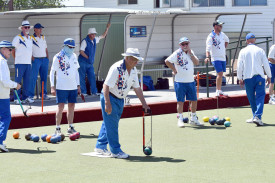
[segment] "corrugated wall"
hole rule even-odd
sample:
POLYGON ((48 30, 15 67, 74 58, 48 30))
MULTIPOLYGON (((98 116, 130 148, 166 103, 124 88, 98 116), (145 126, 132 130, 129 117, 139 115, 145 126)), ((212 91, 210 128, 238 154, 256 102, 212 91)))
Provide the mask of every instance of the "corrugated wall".
MULTIPOLYGON (((216 15, 180 15, 175 19, 174 30, 174 49, 173 51, 179 48, 178 41, 180 38, 185 36, 188 37, 191 43, 190 46, 197 56, 205 56, 205 42, 208 35, 212 29, 212 24, 215 19, 216 15)), ((161 60, 163 57, 168 56, 172 53, 172 17, 175 15, 162 15, 157 17, 151 41, 148 53, 147 60, 161 60)), ((126 25, 126 47, 135 47, 139 48, 142 56, 144 56, 147 43, 153 21, 153 15, 133 15, 128 18, 126 25), (130 38, 130 26, 146 26, 147 32, 147 37, 134 38, 130 38)), ((155 72, 147 72, 143 75, 149 75, 153 78, 155 83, 158 77, 162 77, 165 71, 157 71, 155 72)), ((151 69, 162 68, 165 66, 163 65, 150 66, 145 66, 145 69, 151 69)))

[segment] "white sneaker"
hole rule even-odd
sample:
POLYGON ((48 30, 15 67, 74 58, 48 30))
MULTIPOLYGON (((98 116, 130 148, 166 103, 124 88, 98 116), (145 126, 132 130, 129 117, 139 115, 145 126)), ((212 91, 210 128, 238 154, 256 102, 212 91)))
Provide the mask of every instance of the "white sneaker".
POLYGON ((30 97, 29 97, 25 99, 25 102, 30 103, 34 103, 34 99, 30 97))
POLYGON ((246 123, 253 123, 253 118, 249 119, 248 120, 247 118, 246 123))
POLYGON ((271 105, 275 105, 275 98, 273 97, 271 97, 269 101, 270 106, 271 105))
POLYGON ((48 95, 44 95, 43 99, 46 100, 50 100, 50 96, 49 98, 48 95))
POLYGON ((82 93, 82 94, 85 98, 87 95, 86 93, 82 93))
POLYGON ((0 151, 5 152, 9 152, 9 151, 6 147, 5 145, 0 145, 0 151))
POLYGON ((255 118, 254 116, 253 123, 254 123, 258 126, 262 126, 265 124, 260 120, 262 119, 260 119, 256 116, 255 118))
MULTIPOLYGON (((20 104, 19 101, 19 100, 14 100, 14 102, 17 106, 18 105, 20 104)), ((21 102, 22 104, 22 101, 21 102)))
POLYGON ((95 152, 99 155, 108 156, 112 155, 111 154, 111 152, 106 149, 103 149, 95 148, 94 151, 95 152))
POLYGON ((182 119, 178 119, 178 126, 179 128, 183 128, 184 126, 184 121, 183 123, 182 119))
POLYGON ((220 90, 221 91, 217 90, 216 92, 216 96, 228 96, 228 94, 227 94, 220 90))
POLYGON ((189 125, 190 124, 191 125, 204 126, 204 124, 199 122, 198 119, 198 117, 196 116, 192 116, 190 119, 189 125))
POLYGON ((112 157, 115 158, 121 159, 125 159, 129 158, 129 155, 123 152, 119 152, 118 154, 113 154, 112 152, 112 157))

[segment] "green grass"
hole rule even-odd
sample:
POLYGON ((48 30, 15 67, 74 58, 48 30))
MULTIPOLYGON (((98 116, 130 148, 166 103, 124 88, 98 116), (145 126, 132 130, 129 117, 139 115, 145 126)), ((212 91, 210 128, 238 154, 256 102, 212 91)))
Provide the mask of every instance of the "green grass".
MULTIPOLYGON (((95 145, 101 122, 81 123, 75 124, 76 129, 81 132, 81 138, 77 141, 73 142, 66 137, 65 141, 59 144, 51 144, 43 142, 36 143, 24 140, 24 133, 34 133, 40 136, 44 133, 53 134, 55 126, 12 130, 8 131, 7 145, 10 151, 9 153, 0 153, 1 160, 0 167, 1 171, 0 178, 1 183, 8 183, 12 182, 21 183, 40 182, 76 182, 80 183, 95 182, 129 183, 136 182, 158 182, 218 183, 245 183, 274 182, 275 176, 275 145, 274 141, 275 135, 274 106, 265 105, 263 120, 267 124, 263 127, 257 127, 253 124, 248 124, 244 121, 251 117, 251 111, 249 107, 221 109, 218 114, 222 117, 230 116, 233 127, 226 128, 222 126, 211 126, 208 122, 205 127, 192 127, 188 125, 184 128, 178 128, 176 114, 153 116, 153 155, 146 158, 142 151, 142 117, 124 119, 120 120, 120 142, 124 151, 132 156, 127 160, 81 156, 80 153, 91 152, 95 145), (21 139, 15 140, 11 137, 14 131, 20 131, 21 139)), ((198 111, 200 119, 204 116, 212 116, 217 114, 216 110, 198 111)), ((65 132, 66 124, 61 128, 65 132)))

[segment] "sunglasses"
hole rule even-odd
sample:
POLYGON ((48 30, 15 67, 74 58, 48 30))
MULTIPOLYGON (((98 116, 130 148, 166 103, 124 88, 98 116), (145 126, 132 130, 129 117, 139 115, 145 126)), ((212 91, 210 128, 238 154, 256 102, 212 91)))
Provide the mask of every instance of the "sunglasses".
POLYGON ((26 27, 22 27, 25 29, 30 29, 30 26, 26 27))
POLYGON ((183 43, 180 45, 184 46, 190 44, 188 43, 183 43))
POLYGON ((72 47, 67 45, 68 48, 73 49, 76 47, 72 47))

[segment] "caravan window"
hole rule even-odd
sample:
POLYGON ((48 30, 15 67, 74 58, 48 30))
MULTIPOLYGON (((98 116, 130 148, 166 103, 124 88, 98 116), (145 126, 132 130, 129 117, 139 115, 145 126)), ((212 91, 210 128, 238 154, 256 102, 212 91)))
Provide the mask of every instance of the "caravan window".
POLYGON ((137 0, 118 0, 118 4, 120 5, 121 4, 137 4, 137 0))
POLYGON ((233 6, 256 6, 261 5, 266 6, 267 4, 267 0, 234 0, 233 2, 233 6))
POLYGON ((184 0, 156 0, 155 3, 155 7, 157 8, 161 7, 162 8, 172 8, 185 7, 184 4, 184 0))
POLYGON ((224 0, 193 0, 193 7, 203 7, 218 6, 224 6, 224 0))

